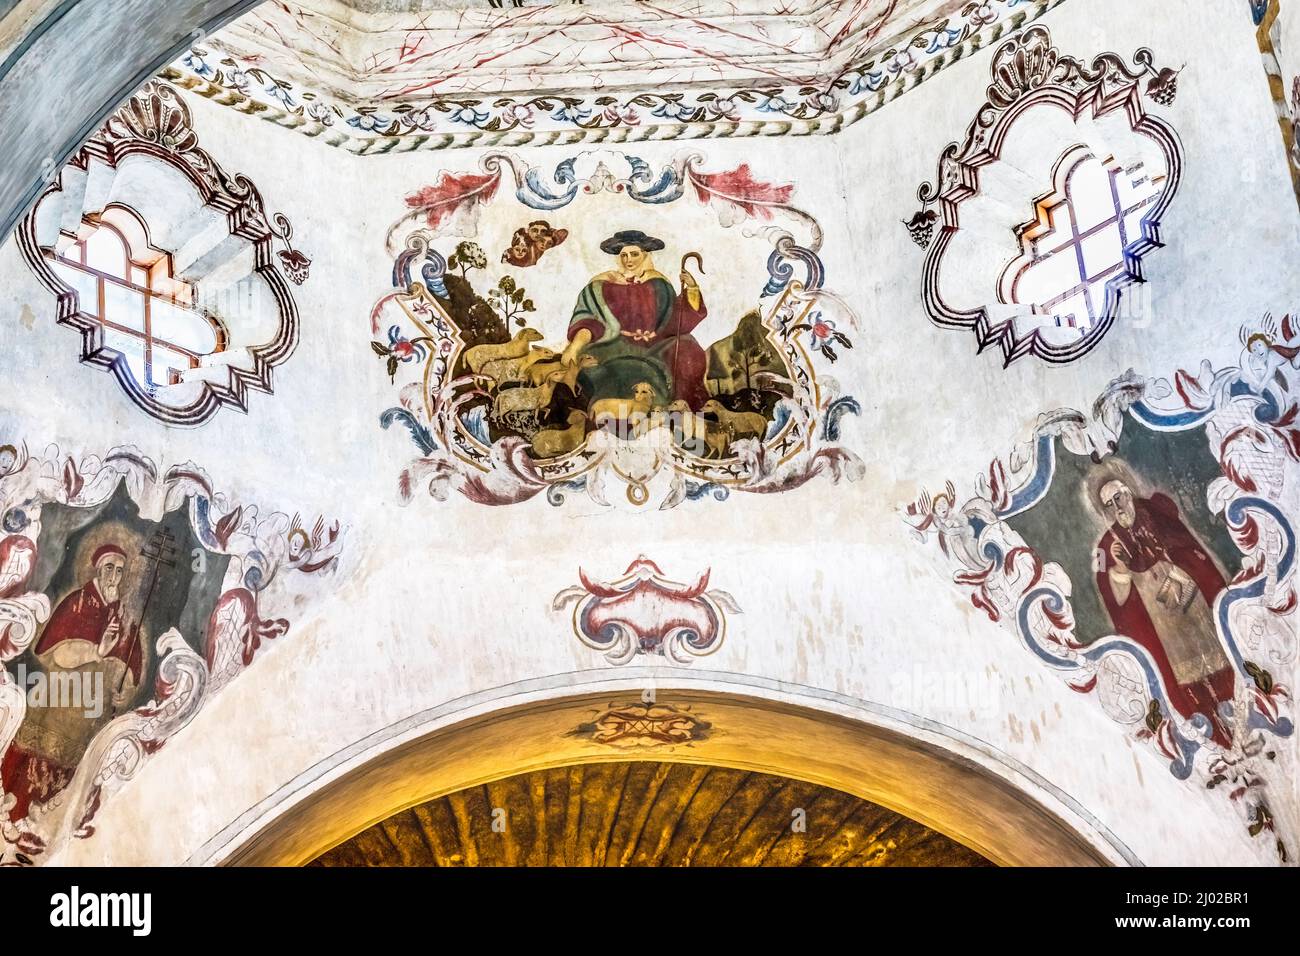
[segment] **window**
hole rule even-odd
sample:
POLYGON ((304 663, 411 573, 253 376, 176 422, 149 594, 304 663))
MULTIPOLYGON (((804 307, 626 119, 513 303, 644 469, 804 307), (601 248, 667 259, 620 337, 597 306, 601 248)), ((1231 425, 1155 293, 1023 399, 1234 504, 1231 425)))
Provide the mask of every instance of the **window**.
POLYGON ((200 426, 225 406, 247 413, 250 390, 271 394, 273 370, 292 356, 298 341, 299 318, 291 287, 308 279, 312 260, 292 245, 292 225, 284 214, 269 212, 259 189, 243 175, 229 170, 199 145, 188 107, 173 88, 151 80, 112 116, 60 169, 15 232, 19 251, 42 285, 54 296, 54 321, 80 334, 80 363, 111 373, 130 402, 172 428, 200 426))
POLYGON ((917 188, 921 208, 903 222, 912 240, 927 251, 921 274, 922 305, 935 326, 972 332, 977 353, 996 348, 1006 366, 1029 355, 1053 364, 1073 363, 1089 353, 1118 321, 1157 319, 1158 296, 1135 294, 1135 286, 1146 281, 1146 257, 1162 246, 1162 224, 1181 180, 1185 160, 1177 131, 1163 115, 1172 111, 1177 91, 1177 69, 1157 67, 1151 50, 1138 50, 1130 60, 1108 51, 1083 59, 1057 50, 1046 28, 1038 23, 1013 34, 994 50, 986 96, 961 138, 940 152, 934 179, 917 188))
POLYGON ((1117 278, 1137 278, 1127 267, 1126 252, 1142 236, 1141 223, 1146 210, 1156 202, 1164 186, 1165 175, 1150 175, 1140 161, 1126 168, 1112 156, 1100 160, 1084 145, 1069 148, 1057 162, 1053 176, 1055 188, 1035 203, 1035 217, 1015 228, 1023 252, 1004 269, 998 287, 1000 302, 1029 305, 1031 314, 1044 316, 1041 324, 1074 330, 1082 337, 1105 315, 1108 283, 1117 278))
POLYGON ((145 223, 137 212, 121 205, 108 206, 99 216, 82 219, 82 237, 57 253, 51 248, 42 249, 57 275, 78 293, 81 311, 98 322, 102 330, 103 344, 123 354, 136 383, 152 394, 158 387, 180 384, 187 370, 199 367, 202 357, 225 350, 229 336, 218 318, 194 308, 195 288, 173 276, 171 256, 149 245, 145 223))

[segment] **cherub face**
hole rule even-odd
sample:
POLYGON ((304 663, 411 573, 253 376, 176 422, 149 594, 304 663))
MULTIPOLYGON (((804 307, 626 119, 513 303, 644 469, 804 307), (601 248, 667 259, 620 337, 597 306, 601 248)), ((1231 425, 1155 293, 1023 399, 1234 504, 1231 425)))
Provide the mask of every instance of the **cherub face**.
POLYGON ((0 448, 0 477, 7 475, 13 468, 16 463, 16 453, 8 447, 0 448))
POLYGON ((1263 356, 1268 350, 1267 344, 1262 339, 1256 338, 1249 344, 1249 350, 1255 357, 1263 356))
POLYGON ((933 504, 933 513, 942 520, 950 514, 950 506, 946 497, 938 497, 933 504))
POLYGON ((530 240, 540 249, 549 249, 553 243, 553 236, 551 228, 547 225, 539 223, 531 224, 527 227, 527 233, 530 240))

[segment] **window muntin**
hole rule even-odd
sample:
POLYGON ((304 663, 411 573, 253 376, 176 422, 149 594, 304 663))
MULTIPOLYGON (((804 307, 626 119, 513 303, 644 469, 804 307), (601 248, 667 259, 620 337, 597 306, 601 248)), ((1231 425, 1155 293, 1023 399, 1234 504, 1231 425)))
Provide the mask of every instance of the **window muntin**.
POLYGON ((58 253, 46 247, 43 251, 57 275, 78 293, 80 312, 96 319, 103 331, 103 345, 122 353, 136 383, 151 393, 159 387, 182 383, 185 370, 197 368, 205 356, 225 350, 229 338, 219 318, 194 308, 194 286, 173 277, 171 256, 148 245, 146 226, 137 212, 116 204, 97 217, 86 217, 82 224, 83 236, 58 253))
POLYGON ((1057 187, 1035 202, 1035 218, 1016 227, 1023 254, 1007 265, 999 281, 999 301, 1030 306, 1030 314, 1045 317, 1040 324, 1074 330, 1082 337, 1106 314, 1106 286, 1117 277, 1136 278, 1128 268, 1126 253, 1142 236, 1141 223, 1147 209, 1159 199, 1167 177, 1163 174, 1151 175, 1140 161, 1126 167, 1111 155, 1100 161, 1087 146, 1077 145, 1067 150, 1057 162, 1053 177, 1057 187))

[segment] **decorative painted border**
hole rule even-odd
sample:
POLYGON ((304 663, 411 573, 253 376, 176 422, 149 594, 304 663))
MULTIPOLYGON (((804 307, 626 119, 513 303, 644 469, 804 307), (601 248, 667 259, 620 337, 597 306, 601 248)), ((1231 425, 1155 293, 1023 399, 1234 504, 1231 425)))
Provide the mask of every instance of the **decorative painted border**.
POLYGON ((1274 106, 1285 151, 1288 171, 1298 203, 1300 203, 1300 105, 1300 75, 1294 78, 1293 101, 1288 105, 1286 80, 1273 41, 1272 30, 1280 15, 1280 0, 1248 0, 1257 43, 1269 84, 1270 96, 1274 106))
POLYGON ((918 245, 928 249, 922 277, 922 301, 929 318, 938 326, 974 331, 979 352, 994 344, 1002 351, 1004 366, 1030 353, 1055 365, 1075 361, 1094 349, 1114 323, 1125 287, 1142 281, 1142 256, 1161 245, 1158 226, 1181 181, 1183 163, 1181 143, 1172 127, 1143 109, 1143 94, 1166 106, 1172 102, 1177 90, 1177 73, 1169 68, 1156 70, 1151 52, 1143 47, 1134 54, 1135 67, 1129 67, 1117 53, 1101 53, 1089 64, 1058 52, 1045 26, 1035 25, 1002 44, 994 54, 987 96, 967 130, 964 141, 950 143, 941 153, 935 182, 923 182, 916 193, 923 206, 905 225, 918 245), (979 170, 997 161, 1008 133, 1025 112, 1040 104, 1060 108, 1076 119, 1088 113, 1095 118, 1123 110, 1134 133, 1154 140, 1166 160, 1167 182, 1158 200, 1142 215, 1142 236, 1124 248, 1125 272, 1108 282, 1104 315, 1076 342, 1062 347, 1045 341, 1039 329, 1018 336, 1013 319, 993 322, 985 305, 966 310, 946 303, 939 286, 943 257, 958 230, 960 205, 980 193, 979 170), (940 235, 932 239, 937 218, 940 235), (928 208, 937 201, 940 212, 928 208), (1140 80, 1149 78, 1143 91, 1140 80))
POLYGON ((225 214, 231 234, 250 241, 254 250, 254 272, 268 284, 280 316, 275 337, 266 344, 247 347, 253 363, 252 369, 229 366, 229 385, 205 382, 198 398, 180 409, 157 401, 133 378, 124 355, 102 345, 102 327, 95 317, 81 311, 78 294, 56 274, 40 248, 35 226, 42 201, 62 189, 62 175, 55 178, 45 189, 33 210, 21 221, 15 235, 23 257, 42 284, 56 297, 56 321, 82 333, 81 362, 110 371, 129 398, 149 415, 173 426, 195 426, 206 422, 223 405, 247 412, 247 391, 272 392, 272 369, 287 360, 296 348, 299 332, 298 311, 285 277, 299 285, 308 277, 311 261, 291 245, 292 226, 282 213, 268 218, 260 191, 243 175, 229 172, 198 144, 189 109, 172 87, 151 80, 109 119, 101 130, 74 155, 68 164, 84 171, 95 160, 114 168, 129 155, 147 155, 183 172, 205 205, 225 214), (279 251, 272 248, 277 241, 285 247, 279 251))
POLYGON ((30 456, 24 444, 0 474, 0 757, 4 756, 26 715, 26 689, 16 683, 2 663, 20 656, 33 642, 52 611, 47 594, 28 589, 37 565, 43 505, 52 504, 88 509, 101 507, 122 487, 145 516, 157 517, 184 507, 196 537, 209 553, 231 556, 199 653, 174 629, 156 637, 158 673, 154 699, 113 719, 94 736, 67 786, 42 803, 34 803, 20 820, 9 820, 10 801, 0 781, 0 865, 29 865, 70 837, 85 838, 94 832, 92 821, 105 800, 136 775, 147 759, 193 719, 204 704, 252 663, 265 642, 285 635, 291 621, 278 615, 297 605, 282 589, 289 573, 329 574, 337 567, 344 536, 339 523, 318 519, 309 531, 299 517, 277 512, 262 514, 254 504, 237 504, 215 490, 207 473, 190 461, 162 470, 134 446, 115 447, 102 456, 75 458, 50 445, 41 457, 30 456))
POLYGON ((602 652, 611 665, 624 665, 640 655, 662 656, 677 664, 690 664, 693 658, 706 656, 719 650, 727 634, 727 613, 742 613, 738 604, 726 590, 708 589, 711 569, 706 569, 691 584, 669 580, 655 563, 643 555, 632 562, 621 577, 610 582, 594 581, 580 568, 580 585, 567 588, 555 595, 551 610, 558 612, 572 605, 572 628, 582 645, 602 652))
POLYGON ((850 126, 957 61, 996 42, 1060 4, 1065 0, 972 0, 955 16, 918 30, 907 43, 866 59, 833 77, 794 86, 748 87, 688 94, 649 90, 616 96, 594 92, 517 98, 433 97, 423 109, 400 109, 384 115, 373 107, 347 108, 313 91, 296 89, 257 66, 227 56, 214 66, 207 51, 199 48, 164 69, 159 78, 196 94, 359 155, 468 147, 503 147, 601 142, 609 143, 706 138, 832 134, 850 126))
POLYGON ((1226 792, 1251 836, 1273 831, 1282 862, 1297 839, 1271 812, 1267 799, 1270 780, 1284 780, 1290 770, 1266 741, 1294 734, 1290 689, 1269 673, 1295 661, 1296 574, 1295 486, 1300 477, 1300 438, 1295 369, 1300 348, 1300 328, 1289 315, 1279 325, 1270 318, 1241 330, 1241 366, 1214 370, 1206 360, 1195 375, 1180 368, 1171 379, 1145 379, 1131 370, 1110 384, 1094 404, 1091 415, 1065 408, 1040 415, 1031 439, 977 479, 974 495, 961 505, 953 482, 907 506, 902 518, 924 542, 933 533, 954 573, 952 579, 990 619, 1006 628, 1041 663, 1057 671, 1074 691, 1096 696, 1107 715, 1156 748, 1178 780, 1196 777, 1203 787, 1226 792), (1085 645, 1074 639, 1075 617, 1069 596, 1080 586, 1006 522, 1044 499, 1054 477, 1059 446, 1102 463, 1112 454, 1124 427, 1166 432, 1201 430, 1223 473, 1205 489, 1211 511, 1222 516, 1242 556, 1242 569, 1216 598, 1212 610, 1222 647, 1235 677, 1234 700, 1219 705, 1219 715, 1232 729, 1229 745, 1214 737, 1208 720, 1200 713, 1187 720, 1172 707, 1163 678, 1148 651, 1130 637, 1115 633, 1085 645), (1233 613, 1251 612, 1253 645, 1247 646, 1233 613))

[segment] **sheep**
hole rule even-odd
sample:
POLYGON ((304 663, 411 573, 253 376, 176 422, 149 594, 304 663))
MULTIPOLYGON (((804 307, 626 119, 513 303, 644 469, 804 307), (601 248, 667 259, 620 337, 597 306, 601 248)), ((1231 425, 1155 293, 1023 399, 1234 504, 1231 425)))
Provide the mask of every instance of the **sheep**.
POLYGON ((465 351, 465 362, 472 372, 477 373, 489 362, 498 359, 522 358, 528 353, 530 344, 544 338, 539 330, 528 327, 521 330, 508 342, 502 344, 482 345, 475 346, 465 351))
POLYGON ((705 440, 707 451, 706 457, 724 458, 731 442, 730 434, 727 429, 715 423, 708 423, 709 426, 706 431, 705 440))
POLYGON ((539 458, 553 458, 567 454, 577 448, 585 437, 586 414, 579 410, 573 410, 567 416, 568 428, 550 428, 539 431, 533 436, 532 443, 533 454, 539 458))
POLYGON ((577 378, 582 370, 594 367, 599 364, 595 356, 581 355, 575 363, 565 364, 561 361, 545 361, 532 365, 527 371, 532 385, 537 386, 556 370, 561 370, 565 373, 559 381, 567 385, 572 392, 577 393, 577 378))
POLYGON ((495 397, 492 418, 500 420, 506 415, 518 412, 530 412, 534 414, 547 407, 550 403, 555 386, 562 373, 556 371, 540 386, 535 388, 519 387, 504 390, 497 393, 495 397))
POLYGON ((670 426, 675 439, 691 451, 699 453, 708 447, 708 434, 710 423, 705 419, 691 411, 686 401, 681 399, 671 402, 666 408, 667 414, 663 416, 665 424, 670 426))
POLYGON ((638 382, 633 389, 633 398, 610 398, 598 400, 592 403, 589 409, 589 414, 598 429, 606 421, 625 420, 635 425, 643 421, 652 409, 654 398, 653 386, 646 382, 638 382))
POLYGON ((543 347, 533 349, 520 358, 500 358, 489 361, 482 365, 480 374, 492 380, 495 387, 510 383, 530 381, 534 387, 541 384, 545 379, 545 374, 532 380, 531 371, 539 365, 549 365, 557 355, 553 350, 543 347))
POLYGON ((725 453, 727 446, 739 439, 753 437, 761 441, 767 430, 767 420, 761 415, 755 412, 733 412, 727 409, 717 400, 709 400, 701 408, 702 413, 713 414, 718 420, 718 427, 705 437, 711 453, 715 452, 720 456, 725 453))

